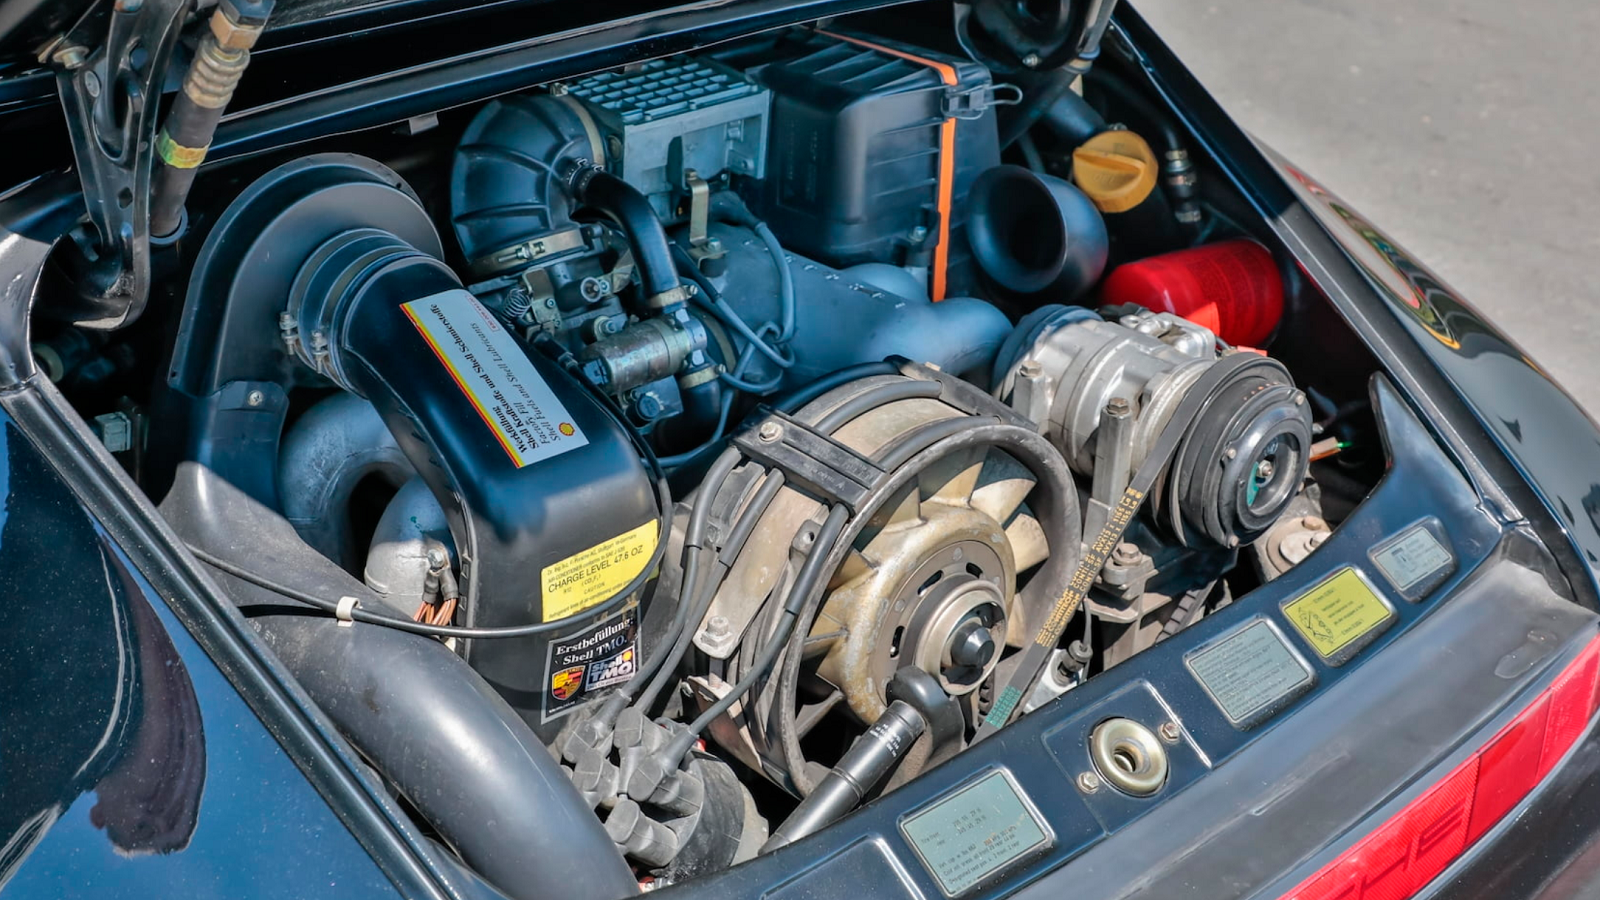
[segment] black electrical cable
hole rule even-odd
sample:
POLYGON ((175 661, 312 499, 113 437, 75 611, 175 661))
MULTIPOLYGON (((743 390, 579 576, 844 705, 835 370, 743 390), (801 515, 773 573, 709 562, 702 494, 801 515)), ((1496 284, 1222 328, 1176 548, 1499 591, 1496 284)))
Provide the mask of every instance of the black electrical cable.
MULTIPOLYGON (((584 610, 584 615, 602 616, 619 608, 645 587, 663 559, 672 526, 673 506, 668 482, 652 449, 634 429, 627 429, 630 440, 652 474, 657 494, 657 542, 645 566, 626 586, 604 602, 584 610)), ((570 627, 569 617, 551 621, 515 626, 481 627, 434 625, 362 610, 357 605, 346 613, 351 620, 439 638, 500 639, 523 637, 547 633, 570 627)), ((333 601, 284 585, 241 565, 214 555, 191 543, 185 543, 196 558, 218 570, 263 589, 337 616, 341 614, 341 601, 333 601)), ((589 381, 572 355, 563 350, 557 360, 620 421, 626 421, 612 400, 589 381)))
MULTIPOLYGON (((698 595, 693 592, 697 582, 691 579, 690 567, 698 561, 698 554, 689 556, 683 588, 680 594, 680 611, 688 611, 687 622, 692 625, 703 620, 722 580, 734 559, 787 479, 782 471, 774 470, 758 486, 731 529, 715 562, 705 590, 698 595)), ((672 636, 672 650, 658 667, 654 678, 639 696, 634 705, 649 710, 674 674, 692 642, 692 633, 684 634, 680 631, 672 636)))
POLYGON ((810 595, 817 591, 823 578, 822 571, 849 518, 849 510, 841 504, 832 507, 812 544, 810 554, 801 568, 787 597, 778 622, 754 662, 726 694, 710 706, 668 745, 661 753, 674 768, 689 751, 701 732, 742 698, 772 666, 788 644, 800 614, 810 595))
MULTIPOLYGON (((346 612, 350 620, 438 638, 493 639, 517 638, 552 632, 572 627, 567 618, 518 626, 478 627, 431 625, 404 618, 369 612, 357 606, 346 612)), ((213 554, 192 543, 186 543, 187 548, 202 562, 224 573, 268 591, 305 604, 338 617, 341 612, 341 601, 331 600, 290 587, 236 563, 213 554)), ((666 540, 657 540, 657 545, 646 565, 625 587, 606 602, 585 610, 585 615, 600 615, 610 612, 629 600, 653 577, 666 548, 666 540)), ((671 502, 664 479, 657 482, 663 512, 658 518, 659 534, 666 535, 671 527, 671 502)))
MULTIPOLYGON (((978 446, 1003 451, 1031 473, 1042 491, 1029 500, 1051 551, 1048 559, 1019 594, 1019 601, 1030 610, 1050 601, 1069 581, 1079 556, 1082 536, 1077 493, 1073 477, 1059 451, 1034 430, 988 418, 961 417, 931 422, 918 428, 875 456, 874 463, 893 474, 859 504, 859 511, 832 554, 834 568, 843 562, 845 553, 880 507, 936 461, 978 446), (890 456, 897 465, 887 465, 890 456)), ((805 761, 798 748, 799 737, 792 710, 777 714, 771 724, 790 772, 799 772, 805 761)), ((787 653, 783 655, 776 690, 780 696, 794 696, 798 685, 805 632, 791 635, 787 653)), ((822 598, 819 593, 799 613, 803 620, 815 615, 822 598)), ((808 792, 810 783, 803 783, 799 790, 808 792)))
POLYGON ((877 361, 853 365, 822 376, 784 396, 773 401, 769 405, 774 409, 787 413, 793 413, 827 392, 850 382, 863 378, 878 375, 900 374, 900 369, 896 363, 888 361, 877 361))
MULTIPOLYGON (((681 246, 674 243, 671 248, 672 257, 681 273, 692 281, 699 289, 699 294, 690 301, 704 308, 726 326, 732 329, 780 368, 788 369, 796 363, 792 355, 786 356, 776 348, 766 343, 738 314, 699 269, 681 246)), ((785 309, 782 314, 789 320, 793 317, 785 309)))
POLYGON ((831 435, 848 423, 870 411, 901 400, 921 398, 937 398, 942 390, 942 385, 935 381, 908 378, 870 387, 861 393, 847 399, 838 406, 824 414, 812 427, 820 434, 831 435))
MULTIPOLYGON (((701 502, 696 503, 686 527, 682 563, 685 578, 679 592, 678 607, 670 624, 666 644, 674 648, 684 641, 690 613, 694 583, 698 578, 698 561, 694 555, 701 548, 710 506, 730 473, 743 456, 738 451, 729 447, 712 465, 701 485, 701 502)), ((614 725, 621 713, 637 698, 660 668, 666 657, 659 654, 644 661, 628 682, 606 699, 592 719, 599 725, 607 728, 614 725)), ((660 544, 664 547, 667 539, 664 532, 660 544)))

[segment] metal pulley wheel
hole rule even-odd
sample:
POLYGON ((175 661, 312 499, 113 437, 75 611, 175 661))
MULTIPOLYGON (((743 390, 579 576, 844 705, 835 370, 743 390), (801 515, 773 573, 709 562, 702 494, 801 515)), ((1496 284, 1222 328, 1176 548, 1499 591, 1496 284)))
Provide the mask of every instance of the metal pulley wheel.
MULTIPOLYGON (((1021 419, 969 386, 953 404, 951 382, 878 376, 847 384, 815 400, 792 417, 889 474, 860 506, 838 547, 811 547, 826 501, 791 481, 773 498, 712 601, 705 621, 696 643, 706 655, 726 662, 723 672, 690 679, 704 703, 748 669, 774 622, 797 561, 814 552, 831 552, 828 583, 806 606, 782 659, 734 713, 710 728, 714 739, 795 794, 805 795, 843 747, 813 747, 807 736, 825 718, 847 717, 859 732, 886 710, 885 688, 898 669, 911 664, 935 676, 941 689, 975 713, 977 691, 1009 651, 1030 637, 1054 592, 1018 588, 1046 567, 1059 582, 1077 557, 1080 525, 1071 474, 1057 451, 1021 419), (894 465, 916 436, 936 433, 944 438, 894 465)), ((915 749, 902 763, 896 782, 921 765, 915 749)))

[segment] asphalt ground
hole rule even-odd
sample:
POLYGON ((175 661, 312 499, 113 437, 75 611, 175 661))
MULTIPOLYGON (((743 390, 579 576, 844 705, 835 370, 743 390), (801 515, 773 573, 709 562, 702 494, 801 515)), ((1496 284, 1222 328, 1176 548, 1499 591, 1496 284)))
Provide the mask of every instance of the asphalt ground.
POLYGON ((1298 164, 1420 258, 1505 331, 1592 412, 1600 415, 1600 51, 1600 1, 1583 0, 1123 0, 1132 3, 1242 126, 1298 164))

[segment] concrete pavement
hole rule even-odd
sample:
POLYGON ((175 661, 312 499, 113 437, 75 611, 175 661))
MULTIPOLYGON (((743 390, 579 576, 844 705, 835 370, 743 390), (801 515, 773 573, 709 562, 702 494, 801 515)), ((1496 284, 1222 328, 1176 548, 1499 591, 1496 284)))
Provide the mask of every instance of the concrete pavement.
POLYGON ((1123 0, 1133 4, 1240 123, 1318 178, 1419 257, 1501 326, 1594 414, 1600 413, 1600 52, 1600 2, 1581 0, 1123 0))

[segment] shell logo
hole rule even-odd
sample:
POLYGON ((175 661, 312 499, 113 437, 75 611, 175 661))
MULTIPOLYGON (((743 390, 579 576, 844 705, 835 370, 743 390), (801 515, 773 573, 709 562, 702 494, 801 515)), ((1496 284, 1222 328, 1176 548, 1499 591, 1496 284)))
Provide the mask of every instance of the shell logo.
POLYGON ((563 422, 558 425, 558 429, 561 434, 565 436, 573 436, 575 433, 575 428, 572 423, 563 422))

